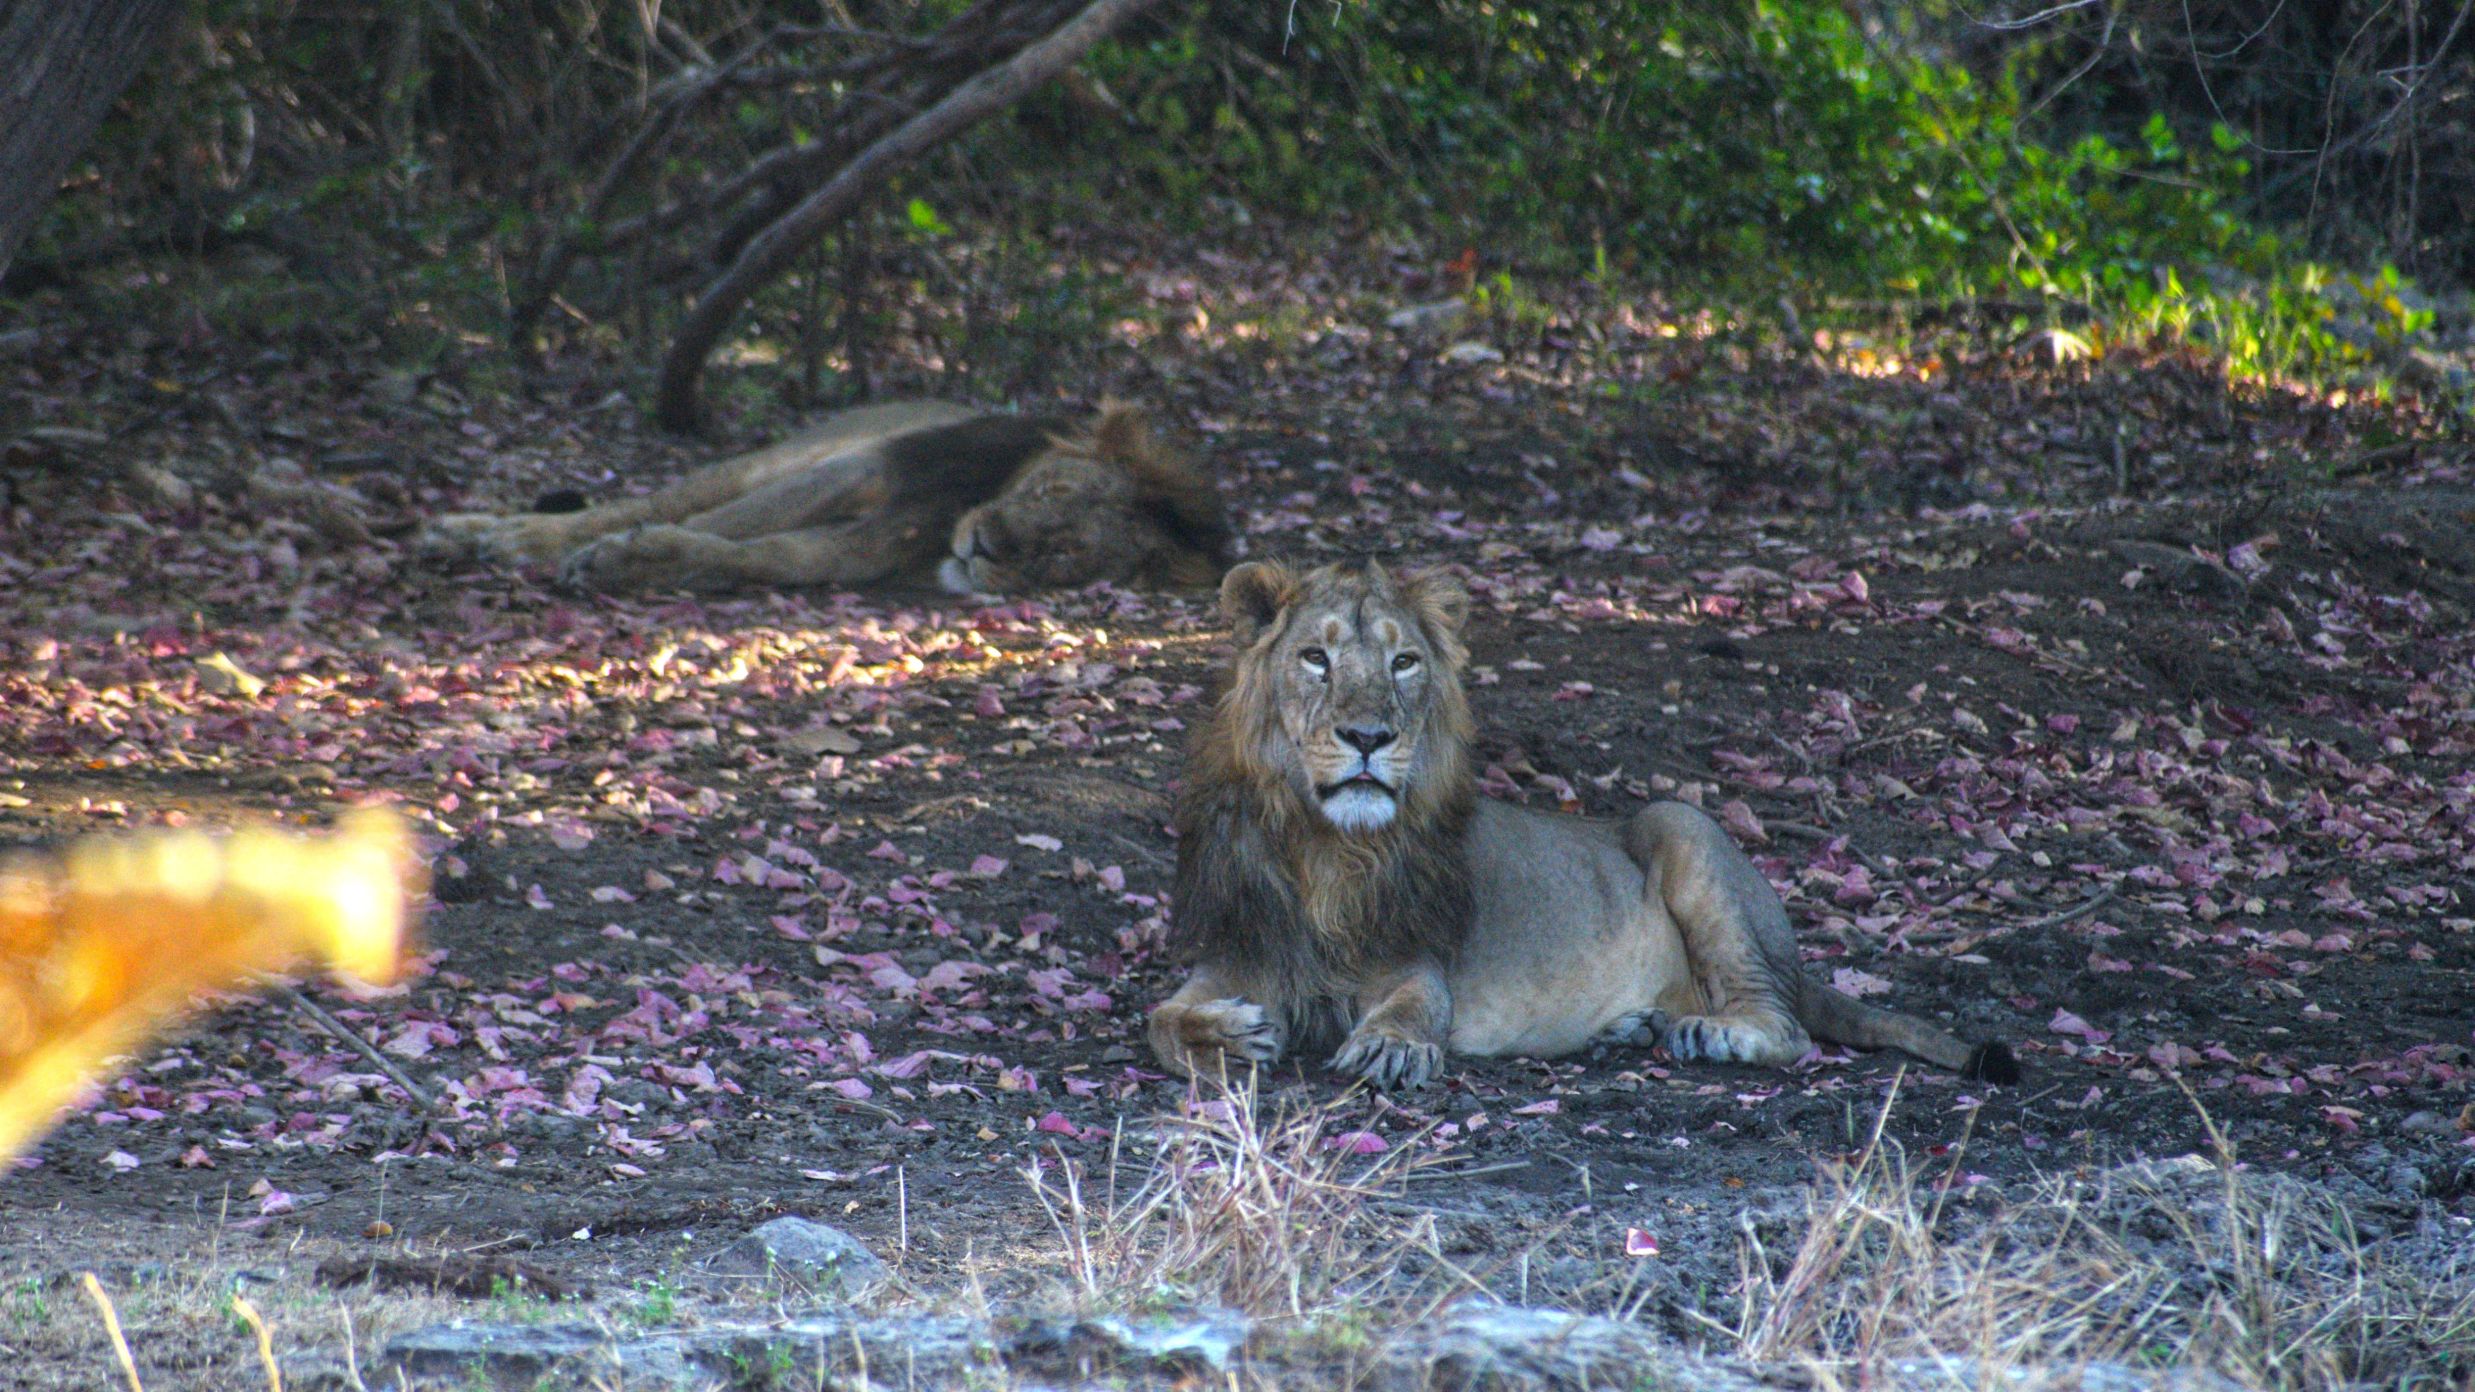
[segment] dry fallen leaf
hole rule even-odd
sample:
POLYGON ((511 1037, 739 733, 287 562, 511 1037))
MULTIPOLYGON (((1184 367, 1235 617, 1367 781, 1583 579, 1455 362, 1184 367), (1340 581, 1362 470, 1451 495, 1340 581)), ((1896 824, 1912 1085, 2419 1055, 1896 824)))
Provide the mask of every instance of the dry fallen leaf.
POLYGON ((783 736, 779 742, 786 750, 802 755, 853 754, 861 751, 862 743, 844 729, 832 726, 819 726, 783 736))

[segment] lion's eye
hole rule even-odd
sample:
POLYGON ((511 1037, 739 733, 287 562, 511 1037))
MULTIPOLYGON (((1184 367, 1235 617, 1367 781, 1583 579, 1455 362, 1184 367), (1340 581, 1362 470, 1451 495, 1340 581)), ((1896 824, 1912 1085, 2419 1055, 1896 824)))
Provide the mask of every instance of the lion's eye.
POLYGON ((1391 664, 1392 671, 1397 674, 1405 674, 1416 669, 1420 663, 1420 658, 1414 653, 1404 652, 1395 656, 1391 664))
POLYGON ((1310 670, 1319 674, 1327 673, 1329 667, 1329 657, 1323 649, 1310 647, 1301 651, 1300 660, 1310 670))

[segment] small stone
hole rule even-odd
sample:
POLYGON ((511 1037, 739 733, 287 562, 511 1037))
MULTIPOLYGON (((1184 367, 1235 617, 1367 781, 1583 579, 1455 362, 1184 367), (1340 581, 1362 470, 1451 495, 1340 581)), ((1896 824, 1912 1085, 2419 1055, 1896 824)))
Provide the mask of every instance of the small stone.
POLYGON ((196 490, 189 482, 163 468, 144 462, 131 462, 124 470, 124 483, 133 498, 146 505, 165 511, 185 512, 196 504, 196 490))
POLYGON ((707 1267, 715 1276, 752 1280, 777 1280, 800 1288, 809 1296, 828 1300, 857 1301, 872 1295, 890 1281, 890 1270, 857 1239, 836 1228, 794 1216, 768 1221, 715 1256, 707 1267))
POLYGON ((1471 340, 1457 343, 1444 351, 1441 356, 1443 362, 1454 365, 1467 366, 1497 363, 1504 361, 1504 355, 1499 349, 1487 344, 1471 340))
POLYGON ((1417 336, 1441 335, 1459 324, 1466 315, 1468 306, 1460 299, 1451 298, 1405 307, 1389 315, 1385 321, 1387 328, 1417 336))

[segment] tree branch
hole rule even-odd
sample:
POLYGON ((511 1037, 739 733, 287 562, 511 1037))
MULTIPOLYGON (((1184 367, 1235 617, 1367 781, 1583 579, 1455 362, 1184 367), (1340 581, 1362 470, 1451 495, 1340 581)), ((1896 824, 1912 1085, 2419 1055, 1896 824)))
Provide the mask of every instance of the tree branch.
POLYGON ((848 213, 897 169, 992 113, 1009 106, 1080 59, 1102 37, 1154 0, 1095 0, 1078 15, 999 66, 978 74, 928 109, 854 156, 826 183, 750 240, 727 270, 714 279, 681 325, 662 367, 656 415, 670 429, 687 429, 698 421, 700 378, 712 349, 750 296, 774 277, 831 224, 848 213))

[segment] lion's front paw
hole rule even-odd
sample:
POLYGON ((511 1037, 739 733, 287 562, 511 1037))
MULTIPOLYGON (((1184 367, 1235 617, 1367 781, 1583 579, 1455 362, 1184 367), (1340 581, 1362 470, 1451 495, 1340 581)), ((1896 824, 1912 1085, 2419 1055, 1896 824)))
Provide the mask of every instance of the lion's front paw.
POLYGON ((672 525, 649 525, 604 537, 569 552, 560 562, 558 574, 561 584, 577 589, 608 592, 681 587, 693 584, 718 539, 704 533, 672 525))
POLYGON ((1273 1063, 1285 1046, 1279 1022, 1258 1005, 1242 998, 1230 997, 1177 1007, 1173 1018, 1154 1020, 1155 1043, 1164 1060, 1192 1077, 1225 1076, 1237 1066, 1273 1063))
POLYGON ((1360 1027, 1332 1059, 1332 1067, 1339 1072, 1354 1073, 1380 1089, 1414 1088, 1423 1086, 1441 1072, 1443 1051, 1437 1042, 1407 1037, 1381 1027, 1360 1027))

